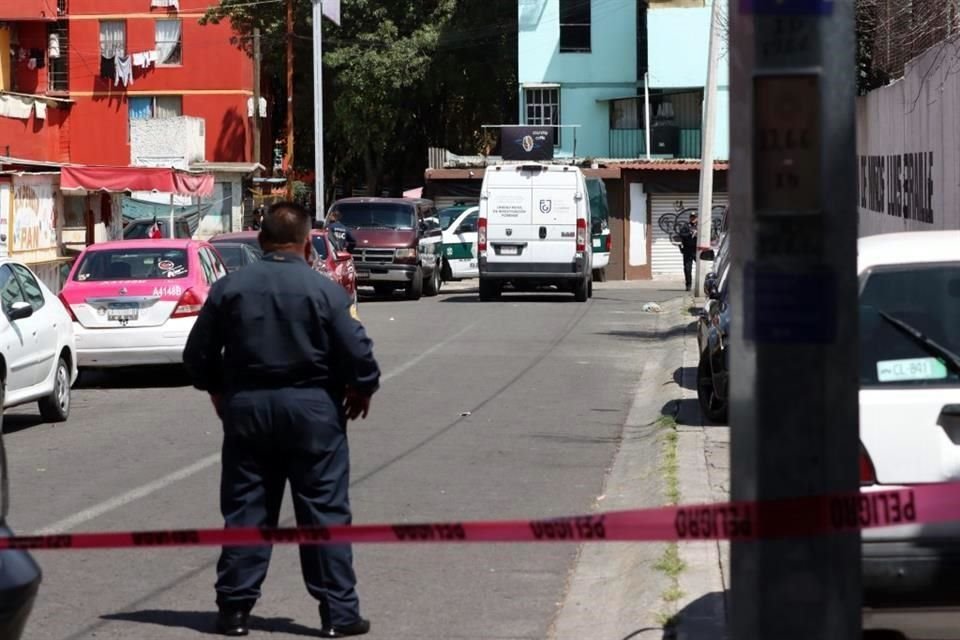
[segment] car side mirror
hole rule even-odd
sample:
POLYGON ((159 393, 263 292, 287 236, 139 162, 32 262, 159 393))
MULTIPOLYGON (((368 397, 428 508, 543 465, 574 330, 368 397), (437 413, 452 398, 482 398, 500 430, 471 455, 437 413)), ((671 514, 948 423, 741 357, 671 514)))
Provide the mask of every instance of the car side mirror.
POLYGON ((335 255, 335 259, 339 262, 343 262, 352 259, 352 254, 347 251, 337 251, 335 255))
POLYGON ((437 237, 442 236, 442 230, 438 228, 434 228, 427 230, 424 234, 425 237, 437 237))
POLYGON ((27 302, 21 301, 12 304, 9 316, 12 321, 24 319, 31 317, 33 314, 34 310, 31 304, 27 302))

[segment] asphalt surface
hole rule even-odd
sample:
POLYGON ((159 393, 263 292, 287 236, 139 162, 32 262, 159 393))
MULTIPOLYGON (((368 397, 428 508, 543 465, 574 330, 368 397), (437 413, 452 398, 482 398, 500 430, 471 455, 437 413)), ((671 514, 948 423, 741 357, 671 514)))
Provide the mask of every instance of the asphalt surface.
MULTIPOLYGON (((507 296, 501 302, 480 304, 472 291, 452 291, 434 299, 361 302, 361 312, 386 378, 368 421, 351 424, 353 514, 357 523, 545 517, 590 511, 603 489, 644 364, 644 353, 659 341, 655 320, 639 310, 643 303, 678 297, 680 291, 614 286, 597 290, 589 304, 574 303, 572 296, 507 296)), ((182 373, 174 368, 87 378, 75 392, 72 419, 60 427, 42 424, 33 406, 13 410, 4 420, 12 496, 10 523, 18 532, 153 529, 222 526, 218 505, 220 428, 205 396, 184 386, 182 373)), ((364 546, 354 548, 363 614, 373 621, 372 638, 546 638, 578 552, 575 545, 458 545, 440 547, 364 546)), ((202 637, 212 632, 216 549, 158 550, 36 553, 45 579, 25 636, 33 640, 148 638, 156 640, 202 637)), ((316 607, 303 586, 295 547, 277 547, 261 600, 254 612, 252 637, 308 638, 320 627, 316 607)), ((289 500, 285 501, 284 522, 292 523, 289 500)))

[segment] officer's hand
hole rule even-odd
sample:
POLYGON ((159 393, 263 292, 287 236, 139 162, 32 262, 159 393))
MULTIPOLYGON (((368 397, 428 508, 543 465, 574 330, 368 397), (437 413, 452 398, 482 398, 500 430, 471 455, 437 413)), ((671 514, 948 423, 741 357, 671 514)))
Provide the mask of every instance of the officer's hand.
POLYGON ((348 420, 352 421, 361 417, 366 420, 369 412, 371 397, 354 390, 348 390, 345 395, 344 406, 348 420))

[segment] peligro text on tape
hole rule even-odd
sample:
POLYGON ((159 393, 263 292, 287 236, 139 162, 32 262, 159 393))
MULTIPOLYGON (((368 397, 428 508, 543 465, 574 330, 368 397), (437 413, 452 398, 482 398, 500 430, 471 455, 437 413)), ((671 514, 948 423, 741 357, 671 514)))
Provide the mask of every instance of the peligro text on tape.
POLYGON ((279 528, 200 529, 82 533, 0 538, 0 549, 58 550, 169 547, 339 544, 444 543, 532 543, 645 541, 677 541, 735 539, 744 540, 821 535, 890 526, 960 520, 960 482, 842 495, 755 502, 724 503, 610 512, 595 515, 529 520, 279 528))

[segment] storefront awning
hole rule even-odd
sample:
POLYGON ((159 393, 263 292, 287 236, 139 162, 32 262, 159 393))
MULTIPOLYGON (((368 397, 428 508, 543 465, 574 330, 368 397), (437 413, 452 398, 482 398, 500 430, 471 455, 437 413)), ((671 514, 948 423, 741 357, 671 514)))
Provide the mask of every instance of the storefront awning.
POLYGON ((141 167, 63 167, 61 174, 61 191, 75 191, 94 192, 101 191, 117 193, 144 191, 203 197, 212 195, 214 188, 214 179, 211 174, 201 173, 190 173, 173 169, 141 167))

